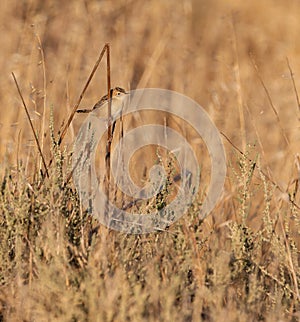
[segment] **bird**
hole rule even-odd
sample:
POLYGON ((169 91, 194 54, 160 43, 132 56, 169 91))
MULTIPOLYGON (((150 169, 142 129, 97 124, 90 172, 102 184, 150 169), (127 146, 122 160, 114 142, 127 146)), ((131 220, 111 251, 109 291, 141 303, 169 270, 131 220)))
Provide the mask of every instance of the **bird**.
MULTIPOLYGON (((116 87, 112 89, 110 89, 111 111, 111 118, 115 118, 121 112, 123 105, 125 97, 129 94, 126 90, 120 87, 116 87)), ((94 105, 92 109, 83 109, 77 110, 77 113, 88 113, 92 112, 94 114, 99 118, 108 119, 108 95, 106 94, 94 105)))

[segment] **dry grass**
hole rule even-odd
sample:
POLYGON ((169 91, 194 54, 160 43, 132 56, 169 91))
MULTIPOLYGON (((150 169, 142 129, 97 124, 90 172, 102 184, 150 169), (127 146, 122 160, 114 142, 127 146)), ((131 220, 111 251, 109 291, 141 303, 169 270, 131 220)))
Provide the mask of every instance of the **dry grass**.
MULTIPOLYGON (((28 2, 4 1, 0 13, 2 24, 1 49, 0 124, 1 134, 0 157, 0 321, 224 321, 289 321, 299 321, 300 248, 299 193, 300 170, 299 149, 300 109, 297 100, 300 66, 298 62, 300 26, 298 22, 300 8, 297 1, 220 1, 183 0, 179 2, 163 1, 70 1, 58 2, 33 0, 28 2), (71 145, 84 118, 76 116, 61 147, 55 145, 58 133, 71 111, 98 55, 105 42, 110 42, 112 53, 112 85, 130 88, 152 87, 172 89, 191 97, 204 106, 219 129, 231 142, 224 139, 228 164, 228 173, 223 197, 211 215, 202 222, 198 220, 199 205, 195 203, 188 213, 167 231, 140 236, 125 235, 102 227, 82 209, 72 182, 63 185, 70 172, 71 145), (22 105, 11 76, 12 70, 17 76, 44 154, 48 162, 52 156, 54 161, 49 170, 49 177, 39 190, 42 163, 22 105), (239 153, 233 145, 244 153, 239 153)), ((102 63, 82 102, 81 107, 91 107, 106 90, 105 67, 102 63)), ((191 135, 189 139, 196 147, 199 141, 191 135)), ((137 158, 143 165, 143 154, 137 158)))

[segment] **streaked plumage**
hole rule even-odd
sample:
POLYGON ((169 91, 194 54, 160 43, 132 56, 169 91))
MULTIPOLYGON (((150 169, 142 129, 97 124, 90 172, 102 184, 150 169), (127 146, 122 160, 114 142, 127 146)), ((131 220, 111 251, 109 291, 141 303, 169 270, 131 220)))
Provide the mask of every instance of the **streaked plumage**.
MULTIPOLYGON (((116 87, 112 89, 110 94, 111 98, 111 116, 114 117, 119 113, 120 113, 122 108, 124 99, 126 94, 128 94, 123 88, 119 87, 116 87)), ((89 109, 77 110, 77 113, 88 113, 92 112, 99 117, 104 118, 108 118, 108 95, 106 94, 96 103, 92 109, 89 109)))

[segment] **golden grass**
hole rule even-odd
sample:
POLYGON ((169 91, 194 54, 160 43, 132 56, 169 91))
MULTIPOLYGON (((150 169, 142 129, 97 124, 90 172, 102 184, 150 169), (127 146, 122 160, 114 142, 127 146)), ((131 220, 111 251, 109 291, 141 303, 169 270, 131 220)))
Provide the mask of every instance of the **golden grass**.
MULTIPOLYGON (((299 80, 300 27, 298 20, 300 9, 296 1, 220 1, 183 0, 179 2, 165 1, 73 1, 57 2, 33 0, 28 2, 5 1, 0 12, 2 24, 1 42, 0 115, 1 142, 0 149, 0 321, 224 321, 299 321, 300 246, 299 197, 300 163, 299 157, 300 111, 296 97, 299 80), (55 138, 69 115, 100 51, 106 42, 111 43, 112 85, 130 88, 153 87, 171 89, 193 98, 205 108, 219 129, 231 142, 224 140, 227 155, 228 173, 223 197, 211 215, 202 222, 198 219, 199 204, 195 203, 184 217, 164 232, 138 236, 127 235, 106 229, 82 209, 72 182, 63 185, 70 172, 70 154, 76 134, 85 117, 76 115, 61 147, 55 146, 51 132, 55 138), (50 178, 38 189, 42 164, 22 105, 10 72, 16 74, 46 159, 55 158, 49 170, 50 178), (240 154, 232 145, 239 148, 244 154, 240 154)), ((106 66, 102 62, 80 106, 91 107, 106 91, 106 66)), ((199 141, 191 135, 190 139, 196 147, 199 141)))

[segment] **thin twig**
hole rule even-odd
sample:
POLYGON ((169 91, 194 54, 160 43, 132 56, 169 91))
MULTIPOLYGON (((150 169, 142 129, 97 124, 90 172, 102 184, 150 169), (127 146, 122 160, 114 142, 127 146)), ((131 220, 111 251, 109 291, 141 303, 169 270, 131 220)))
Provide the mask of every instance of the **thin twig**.
POLYGON ((274 104, 273 103, 271 96, 265 84, 259 71, 259 69, 255 61, 253 56, 250 53, 250 57, 254 68, 257 74, 259 80, 266 94, 270 105, 276 117, 278 125, 282 133, 282 135, 288 147, 289 145, 289 141, 287 137, 283 128, 282 129, 280 118, 277 110, 274 104))
MULTIPOLYGON (((76 104, 75 105, 70 115, 66 124, 61 132, 57 145, 60 146, 72 121, 74 116, 89 85, 101 61, 107 48, 107 44, 105 44, 95 64, 81 93, 76 104)), ((48 166, 49 168, 53 161, 53 158, 51 158, 49 162, 48 166)), ((43 182, 44 181, 42 181, 39 187, 40 188, 43 182)))
POLYGON ((107 49, 107 43, 103 48, 100 54, 98 59, 95 64, 93 69, 83 89, 79 97, 77 102, 74 107, 62 131, 58 141, 58 142, 59 147, 61 143, 64 138, 69 127, 77 110, 80 103, 97 69, 101 61, 104 54, 107 49))
POLYGON ((16 78, 13 72, 12 71, 12 75, 18 91, 18 93, 22 101, 27 117, 29 122, 37 145, 40 155, 42 159, 43 165, 45 169, 47 177, 49 178, 49 175, 47 167, 44 156, 43 155, 39 142, 37 135, 34 129, 33 124, 30 117, 26 104, 23 97, 19 86, 16 78))
POLYGON ((292 278, 294 283, 295 293, 293 292, 296 296, 298 301, 299 300, 300 300, 299 290, 298 285, 297 276, 293 262, 292 255, 290 249, 290 244, 287 237, 285 227, 281 219, 280 222, 283 233, 283 235, 285 243, 288 261, 289 262, 292 278))
POLYGON ((43 74, 43 114, 41 132, 41 149, 43 152, 44 148, 44 137, 45 127, 46 117, 47 97, 47 84, 46 73, 45 58, 41 40, 38 34, 36 33, 35 33, 39 46, 39 50, 41 55, 41 59, 43 74))
POLYGON ((106 44, 107 48, 107 82, 108 102, 108 123, 109 121, 108 128, 108 134, 106 150, 106 157, 107 177, 109 183, 110 171, 110 155, 112 136, 112 125, 110 120, 111 118, 111 84, 110 65, 110 48, 108 43, 106 44))
MULTIPOLYGON (((236 150, 250 162, 253 162, 253 160, 252 160, 246 156, 246 154, 240 149, 229 139, 227 135, 222 132, 220 132, 224 138, 228 141, 231 146, 236 150)), ((273 179, 272 180, 268 174, 266 174, 256 163, 256 166, 266 178, 267 179, 281 192, 283 193, 287 193, 284 189, 279 186, 273 179)), ((300 205, 299 205, 293 200, 292 200, 290 195, 288 194, 289 201, 298 209, 300 209, 300 205)))
MULTIPOLYGON (((99 64, 102 59, 105 52, 106 52, 107 56, 107 79, 108 101, 108 112, 109 118, 107 119, 110 119, 111 113, 111 99, 110 101, 111 93, 111 88, 110 67, 110 52, 109 43, 106 43, 103 48, 96 63, 95 64, 93 69, 83 90, 76 105, 75 106, 73 112, 74 112, 73 116, 71 113, 70 118, 72 115, 73 117, 76 112, 82 98, 99 64)), ((66 186, 67 184, 70 180, 78 164, 79 159, 77 163, 69 174, 64 184, 66 186)), ((108 141, 111 140, 110 137, 109 133, 111 132, 111 126, 109 126, 108 133, 108 141)), ((106 155, 108 155, 108 151, 110 151, 110 147, 109 145, 109 149, 107 145, 107 150, 106 155)), ((63 134, 62 132, 61 138, 63 139, 63 134)), ((109 165, 110 167, 110 162, 109 165)))
POLYGON ((287 65, 289 69, 290 74, 292 81, 295 94, 298 108, 299 113, 300 111, 300 104, 299 97, 295 82, 294 75, 294 74, 290 65, 288 57, 286 57, 287 65))
POLYGON ((107 136, 106 151, 106 155, 105 159, 106 163, 106 170, 107 190, 107 201, 109 204, 110 183, 110 160, 111 146, 113 133, 112 132, 111 111, 111 103, 112 105, 111 98, 111 84, 110 63, 110 47, 109 43, 106 43, 106 47, 107 49, 106 53, 107 57, 107 82, 108 102, 108 127, 107 136))

